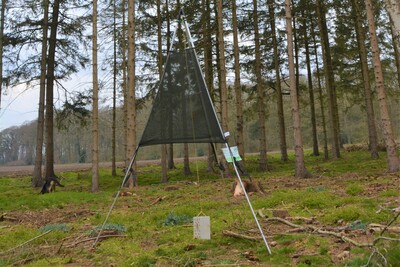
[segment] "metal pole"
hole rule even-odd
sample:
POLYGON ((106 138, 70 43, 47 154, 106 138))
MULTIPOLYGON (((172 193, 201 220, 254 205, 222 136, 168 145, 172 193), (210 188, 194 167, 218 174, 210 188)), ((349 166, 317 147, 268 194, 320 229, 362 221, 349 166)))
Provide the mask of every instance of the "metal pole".
POLYGON ((125 173, 125 175, 120 187, 115 197, 107 215, 104 221, 96 238, 94 244, 93 242, 93 247, 96 247, 97 244, 104 227, 107 222, 110 215, 114 207, 117 200, 124 185, 130 174, 130 170, 131 170, 137 154, 138 152, 139 146, 137 146, 136 150, 125 173))
MULTIPOLYGON (((256 223, 264 242, 269 254, 271 254, 271 250, 269 246, 265 236, 255 213, 248 195, 245 189, 236 165, 234 161, 232 163, 234 167, 235 172, 238 178, 240 184, 242 188, 251 211, 256 223)), ((185 19, 183 12, 182 11, 182 15, 189 41, 190 44, 192 48, 194 48, 194 44, 191 36, 188 24, 185 19)), ((227 141, 224 134, 220 124, 218 123, 221 132, 224 137, 226 146, 228 149, 233 160, 233 154, 227 141)), ((218 118, 215 110, 213 106, 213 108, 214 114, 218 122, 218 118)), ((208 90, 206 90, 209 98, 211 102, 211 99, 208 90)), ((197 55, 195 52, 197 62, 199 65, 198 57, 197 59, 197 55)), ((203 76, 202 76, 204 84, 206 84, 203 76)))
POLYGON ((234 167, 234 169, 244 193, 249 206, 251 210, 253 216, 261 235, 265 245, 270 255, 271 255, 271 250, 269 246, 267 241, 260 224, 255 213, 248 195, 246 191, 235 163, 233 154, 230 147, 228 143, 226 143, 226 147, 227 147, 231 156, 233 160, 232 163, 234 167))

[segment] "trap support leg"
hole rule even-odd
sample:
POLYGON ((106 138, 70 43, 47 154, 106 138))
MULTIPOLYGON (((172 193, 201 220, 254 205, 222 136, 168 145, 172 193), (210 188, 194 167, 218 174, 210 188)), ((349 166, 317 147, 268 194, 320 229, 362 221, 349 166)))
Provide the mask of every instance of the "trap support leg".
POLYGON ((118 198, 122 189, 126 182, 126 181, 130 175, 133 164, 135 160, 136 156, 138 152, 139 146, 136 149, 128 167, 126 169, 125 175, 120 187, 115 197, 107 215, 102 225, 96 238, 94 243, 93 244, 93 248, 95 248, 97 244, 101 234, 105 226, 118 198))
MULTIPOLYGON (((271 255, 271 250, 269 246, 263 231, 253 208, 250 200, 243 183, 234 160, 232 162, 236 174, 240 184, 242 188, 247 201, 250 208, 253 216, 261 235, 265 245, 267 249, 269 254, 271 255)), ((227 142, 226 145, 227 149, 228 148, 231 157, 234 159, 233 153, 232 152, 230 147, 227 142)))

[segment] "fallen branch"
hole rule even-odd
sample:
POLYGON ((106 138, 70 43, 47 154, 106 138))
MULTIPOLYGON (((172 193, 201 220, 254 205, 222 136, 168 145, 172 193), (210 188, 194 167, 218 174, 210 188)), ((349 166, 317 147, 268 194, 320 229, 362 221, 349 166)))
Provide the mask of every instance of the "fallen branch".
POLYGON ((7 213, 4 213, 0 215, 0 221, 5 221, 3 220, 12 221, 18 221, 18 219, 13 217, 7 216, 7 213))
POLYGON ((345 242, 350 243, 358 247, 372 247, 373 245, 373 243, 360 243, 350 238, 349 238, 342 234, 335 232, 322 230, 320 229, 316 229, 316 231, 318 234, 335 236, 335 237, 339 238, 345 242))
POLYGON ((159 202, 160 202, 166 198, 166 196, 162 196, 164 197, 159 197, 148 206, 152 206, 158 203, 159 202))
POLYGON ((352 244, 358 247, 372 247, 374 243, 360 243, 350 238, 349 238, 342 234, 336 232, 323 230, 311 225, 304 226, 298 225, 281 218, 275 217, 271 217, 273 218, 267 218, 264 220, 269 221, 277 221, 292 227, 299 231, 315 233, 323 235, 328 235, 333 236, 339 238, 345 242, 351 243, 352 244))
POLYGON ((4 255, 21 247, 41 237, 45 235, 46 235, 52 231, 53 230, 49 230, 44 233, 33 238, 17 246, 6 251, 0 252, 0 255, 4 255))
POLYGON ((295 216, 293 217, 287 217, 286 219, 288 220, 303 221, 309 224, 314 222, 315 221, 315 217, 310 218, 299 216, 295 216))
POLYGON ((224 230, 223 233, 224 235, 232 237, 245 239, 250 240, 262 240, 262 239, 261 235, 260 237, 255 237, 241 234, 233 232, 228 230, 224 230))
POLYGON ((384 232, 389 229, 389 228, 400 216, 400 210, 398 211, 397 212, 397 213, 386 226, 382 231, 380 235, 383 235, 384 232))
POLYGON ((383 265, 381 266, 387 266, 387 261, 383 254, 379 252, 380 251, 375 248, 374 247, 374 251, 371 254, 369 258, 367 263, 364 265, 360 267, 368 267, 372 265, 370 265, 372 258, 376 255, 374 254, 379 255, 383 262, 383 265))
POLYGON ((31 257, 29 258, 23 259, 19 261, 13 263, 11 266, 23 266, 32 261, 35 260, 36 257, 31 257))
POLYGON ((368 225, 368 227, 369 229, 374 231, 377 232, 381 231, 381 234, 387 231, 387 232, 400 233, 400 227, 391 226, 387 225, 378 224, 374 223, 372 223, 368 225))
POLYGON ((76 242, 72 244, 67 245, 64 247, 69 248, 74 247, 81 243, 92 241, 98 239, 103 239, 113 237, 119 237, 124 238, 128 236, 126 235, 102 235, 102 236, 90 238, 81 240, 76 242))
POLYGON ((287 225, 296 229, 292 230, 292 231, 301 232, 309 232, 324 235, 328 235, 333 236, 339 238, 345 242, 352 244, 355 246, 360 247, 372 247, 380 240, 384 240, 396 242, 400 242, 400 239, 380 236, 374 239, 373 242, 369 243, 361 243, 354 240, 348 237, 343 234, 337 232, 324 230, 311 225, 301 226, 303 225, 298 225, 287 220, 281 218, 275 217, 271 217, 273 218, 265 218, 266 221, 277 221, 287 225))

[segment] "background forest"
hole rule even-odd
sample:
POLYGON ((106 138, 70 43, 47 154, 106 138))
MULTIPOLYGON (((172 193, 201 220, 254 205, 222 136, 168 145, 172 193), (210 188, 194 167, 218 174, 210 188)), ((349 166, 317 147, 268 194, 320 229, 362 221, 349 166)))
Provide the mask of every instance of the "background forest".
MULTIPOLYGON (((283 1, 251 1, 247 0, 221 1, 222 14, 218 9, 220 1, 208 0, 196 1, 146 0, 134 2, 134 34, 135 105, 136 117, 134 129, 139 139, 152 105, 163 63, 171 42, 171 35, 176 26, 178 12, 182 8, 186 15, 214 105, 222 121, 223 128, 231 133, 230 143, 238 145, 242 153, 263 153, 262 139, 266 138, 266 151, 280 151, 284 161, 286 150, 294 148, 290 95, 285 6, 283 1), (223 33, 222 51, 219 32, 223 33)), ((19 86, 26 86, 29 90, 41 85, 42 65, 43 58, 49 63, 52 39, 56 40, 54 52, 54 81, 46 82, 48 88, 52 82, 60 100, 46 94, 46 100, 61 103, 54 107, 54 126, 44 123, 54 131, 54 163, 92 162, 94 80, 77 89, 63 86, 72 76, 98 67, 98 94, 100 107, 98 127, 100 161, 126 161, 128 64, 128 0, 100 1, 95 10, 92 0, 61 1, 2 0, 1 13, 2 95, 19 86), (94 38, 97 44, 96 63, 92 54, 94 38), (92 28, 95 12, 97 29, 92 28)), ((342 1, 331 0, 327 1, 293 0, 291 4, 296 86, 304 148, 311 148, 314 155, 324 154, 326 158, 341 156, 335 153, 336 145, 359 144, 371 148, 371 123, 377 130, 376 147, 385 147, 374 76, 373 52, 369 36, 365 2, 356 0, 342 1), (372 97, 369 103, 368 94, 372 97)), ((395 141, 400 133, 399 109, 400 56, 396 44, 398 35, 388 13, 391 1, 374 1, 373 8, 380 53, 380 58, 395 141)), ((0 131, 0 164, 15 165, 34 164, 37 154, 38 132, 37 120, 0 131)), ((143 149, 138 156, 142 159, 157 159, 161 157, 160 146, 143 149)), ((191 155, 207 155, 207 146, 197 146, 191 155)), ((176 145, 174 157, 184 157, 184 146, 176 145)), ((46 142, 42 150, 46 152, 46 142)), ((46 102, 46 111, 50 102, 46 102)))

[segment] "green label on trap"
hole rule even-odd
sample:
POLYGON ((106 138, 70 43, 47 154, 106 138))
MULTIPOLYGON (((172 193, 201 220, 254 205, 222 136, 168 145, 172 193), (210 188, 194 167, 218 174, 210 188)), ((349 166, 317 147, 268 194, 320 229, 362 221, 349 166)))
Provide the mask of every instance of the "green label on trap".
POLYGON ((232 147, 231 146, 229 151, 229 148, 222 148, 223 153, 225 158, 228 163, 233 162, 233 156, 237 162, 242 160, 239 154, 238 147, 236 146, 232 147))

